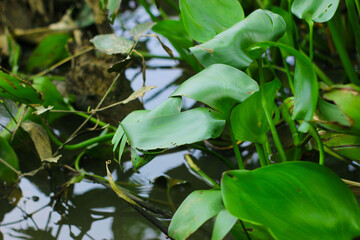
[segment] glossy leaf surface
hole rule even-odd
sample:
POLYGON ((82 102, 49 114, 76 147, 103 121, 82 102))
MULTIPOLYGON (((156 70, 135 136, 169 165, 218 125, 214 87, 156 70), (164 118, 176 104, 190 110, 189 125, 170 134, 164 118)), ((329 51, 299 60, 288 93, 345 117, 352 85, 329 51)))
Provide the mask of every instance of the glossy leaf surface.
MULTIPOLYGON (((260 143, 265 143, 267 138, 267 133, 270 129, 265 113, 262 107, 261 98, 261 93, 257 92, 248 99, 242 103, 236 106, 231 113, 230 119, 233 132, 236 140, 240 140, 253 142, 260 143)), ((277 92, 281 85, 280 80, 275 80, 271 82, 266 84, 266 97, 268 105, 268 108, 271 113, 274 113, 276 106, 274 102, 277 92)))
POLYGON ((67 42, 71 35, 65 34, 53 34, 48 36, 43 40, 39 44, 36 48, 32 53, 28 61, 27 70, 28 72, 32 72, 36 69, 41 69, 49 67, 59 61, 65 58, 69 55, 66 48, 67 42))
POLYGON ((0 97, 2 97, 10 99, 14 101, 18 101, 22 103, 29 104, 37 104, 42 103, 42 99, 40 93, 37 92, 32 86, 29 82, 19 79, 13 76, 7 74, 1 71, 0 72, 0 97))
POLYGON ((132 146, 139 149, 146 150, 168 148, 182 145, 197 142, 206 139, 218 137, 225 125, 225 120, 220 119, 219 114, 208 108, 197 108, 174 115, 156 117, 134 122, 122 122, 121 125, 125 132, 132 146))
POLYGON ((123 37, 114 35, 115 34, 105 34, 103 35, 98 35, 91 39, 90 41, 94 44, 95 48, 107 54, 128 54, 133 46, 134 42, 123 37))
POLYGON ((339 4, 339 0, 306 0, 308 1, 300 0, 295 0, 292 4, 291 9, 292 13, 298 17, 298 18, 306 20, 311 20, 315 22, 319 22, 320 23, 329 21, 332 18, 336 11, 339 4))
POLYGON ((280 164, 276 164, 251 171, 243 170, 235 170, 224 173, 221 186, 223 199, 226 208, 232 215, 249 222, 267 226, 276 239, 353 239, 360 236, 360 225, 358 220, 360 215, 360 209, 357 201, 353 194, 342 180, 326 167, 308 162, 289 162, 280 164))
POLYGON ((266 41, 275 41, 281 37, 285 30, 285 23, 281 16, 266 10, 256 10, 243 20, 239 22, 210 40, 200 45, 193 47, 190 49, 195 56, 204 67, 207 67, 216 63, 222 63, 241 69, 245 69, 255 60, 244 51, 254 43, 266 41))
POLYGON ((235 0, 179 0, 180 8, 182 15, 183 22, 186 30, 192 38, 199 42, 204 42, 209 40, 216 35, 230 27, 244 18, 244 13, 239 1, 235 0))
MULTIPOLYGON (((4 139, 0 137, 0 158, 15 169, 15 170, 19 170, 19 165, 17 156, 15 152, 8 142, 4 139)), ((0 162, 0 179, 5 182, 11 183, 15 182, 17 178, 17 174, 7 166, 4 163, 0 162)))
POLYGON ((218 190, 199 190, 191 193, 183 202, 174 215, 169 227, 169 235, 173 238, 177 240, 182 240, 187 238, 208 220, 218 214, 222 210, 224 209, 222 202, 221 192, 218 190))
POLYGON ((214 64, 189 79, 182 84, 180 86, 171 96, 182 96, 196 100, 206 104, 220 112, 225 119, 229 119, 229 114, 233 107, 251 96, 255 92, 259 90, 258 84, 246 74, 239 70, 230 66, 222 64, 214 64))
POLYGON ((271 47, 277 47, 288 52, 296 58, 296 62, 294 76, 294 80, 295 96, 293 114, 293 119, 298 120, 303 120, 310 121, 314 115, 317 105, 319 92, 318 91, 319 88, 317 79, 316 74, 311 61, 307 56, 291 47, 281 43, 271 42, 266 42, 262 43, 254 44, 249 52, 253 51, 257 52, 258 48, 265 49, 271 47))

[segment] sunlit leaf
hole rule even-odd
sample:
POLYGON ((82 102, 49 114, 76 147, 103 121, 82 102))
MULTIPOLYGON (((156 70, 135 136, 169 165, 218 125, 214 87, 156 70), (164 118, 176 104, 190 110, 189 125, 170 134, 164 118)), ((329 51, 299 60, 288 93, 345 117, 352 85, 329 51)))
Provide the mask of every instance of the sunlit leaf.
POLYGON ((173 238, 177 240, 182 240, 187 238, 208 220, 219 213, 224 207, 222 203, 221 192, 218 190, 199 190, 191 193, 183 202, 174 215, 170 224, 169 229, 169 235, 173 238))
POLYGON ((182 15, 183 22, 186 30, 193 39, 200 42, 204 42, 209 40, 216 35, 230 27, 244 18, 244 13, 239 1, 235 0, 224 0, 220 1, 216 0, 180 0, 180 8, 182 15))
POLYGON ((206 67, 216 63, 222 63, 241 69, 245 69, 255 60, 244 51, 254 43, 266 41, 275 41, 281 37, 285 31, 285 23, 282 17, 269 11, 260 9, 255 11, 243 20, 239 22, 210 40, 200 45, 193 47, 190 49, 202 65, 206 67))
POLYGON ((228 171, 223 175, 222 184, 222 195, 226 209, 233 215, 248 222, 264 225, 269 229, 276 239, 291 239, 295 240, 312 239, 353 239, 360 236, 360 224, 358 220, 360 216, 359 204, 353 194, 339 177, 326 167, 309 162, 288 162, 280 164, 276 164, 251 171, 243 170, 228 171))
POLYGON ((90 40, 95 46, 95 48, 107 54, 128 54, 132 48, 134 44, 134 42, 125 38, 120 36, 116 36, 115 34, 105 34, 103 35, 98 35, 93 38, 90 40))
POLYGON ((127 122, 129 121, 123 122, 121 124, 132 146, 139 149, 146 150, 168 148, 196 142, 206 139, 218 137, 224 127, 225 123, 215 111, 208 108, 196 108, 174 115, 156 117, 139 121, 127 122))
POLYGON ((219 111, 225 119, 229 119, 229 114, 233 107, 246 99, 259 89, 258 84, 246 74, 239 70, 230 66, 222 64, 214 64, 201 72, 190 78, 182 84, 180 86, 171 96, 182 96, 196 100, 206 104, 211 107, 219 111))
POLYGON ((328 21, 332 18, 336 11, 339 4, 339 0, 306 0, 308 1, 300 0, 295 0, 292 4, 291 9, 292 13, 298 17, 298 18, 306 20, 311 20, 315 22, 319 22, 319 23, 328 21))
MULTIPOLYGON (((267 133, 270 129, 265 113, 262 107, 261 98, 261 92, 255 93, 249 98, 242 103, 236 106, 232 112, 230 118, 232 129, 234 133, 236 140, 240 140, 254 142, 264 144, 267 140, 267 133)), ((269 111, 273 114, 275 110, 276 106, 274 102, 277 92, 281 85, 280 80, 275 80, 271 82, 266 84, 266 97, 269 111)))
MULTIPOLYGON (((13 167, 15 170, 19 170, 19 165, 17 156, 15 152, 8 142, 4 139, 0 137, 0 159, 4 161, 9 165, 13 167)), ((1 162, 0 163, 0 179, 5 182, 12 183, 16 181, 17 177, 18 177, 16 173, 5 164, 1 162)))
POLYGON ((35 90, 29 82, 20 79, 7 74, 1 71, 0 72, 0 97, 2 97, 10 99, 14 101, 18 101, 27 104, 38 104, 43 102, 41 95, 35 90))
POLYGON ((68 52, 66 48, 67 42, 70 37, 70 34, 62 34, 52 34, 48 36, 43 40, 39 44, 36 48, 32 53, 28 61, 27 68, 27 72, 32 72, 36 69, 43 69, 49 67, 59 61, 69 56, 68 52))

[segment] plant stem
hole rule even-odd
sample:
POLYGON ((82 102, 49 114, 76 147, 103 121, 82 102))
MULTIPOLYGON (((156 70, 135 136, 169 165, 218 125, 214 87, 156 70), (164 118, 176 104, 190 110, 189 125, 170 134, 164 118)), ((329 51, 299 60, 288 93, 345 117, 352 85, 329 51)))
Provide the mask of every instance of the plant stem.
POLYGON ((290 89, 293 95, 294 95, 295 90, 294 89, 294 85, 292 77, 290 72, 289 67, 286 61, 286 58, 282 56, 283 64, 285 68, 287 77, 288 78, 288 82, 290 87, 290 89))
POLYGON ((314 22, 310 19, 306 19, 307 22, 309 26, 309 57, 312 62, 313 59, 313 30, 314 22))
POLYGON ((343 65, 345 69, 345 71, 351 83, 358 85, 360 85, 360 82, 358 77, 355 71, 351 61, 344 45, 341 38, 343 36, 339 30, 338 23, 334 21, 336 21, 336 13, 335 16, 329 21, 328 22, 328 26, 331 33, 332 38, 337 50, 343 65))
POLYGON ((255 144, 256 150, 258 154, 259 159, 261 166, 262 167, 263 167, 267 165, 267 161, 266 161, 263 149, 261 145, 262 144, 256 143, 255 144))
POLYGON ((350 23, 352 27, 354 35, 358 53, 360 52, 360 30, 359 21, 356 13, 356 9, 355 5, 354 0, 345 0, 348 12, 349 20, 350 18, 350 23))
POLYGON ((262 106, 264 110, 273 138, 274 142, 279 154, 281 161, 287 161, 285 152, 282 145, 280 140, 274 123, 271 115, 269 111, 267 102, 266 97, 266 92, 264 76, 262 65, 262 60, 258 58, 258 63, 260 79, 260 89, 262 102, 262 106))
POLYGON ((229 134, 230 134, 230 138, 233 146, 234 151, 237 161, 239 169, 245 169, 244 165, 239 148, 236 141, 232 128, 230 120, 227 121, 227 122, 229 134))
MULTIPOLYGON (((360 18, 360 5, 358 0, 355 0, 355 2, 357 10, 359 16, 360 18)), ((360 51, 360 50, 359 49, 359 51, 360 51)))
POLYGON ((208 184, 212 187, 220 188, 220 187, 216 181, 215 181, 211 178, 196 165, 191 158, 189 154, 187 154, 186 153, 185 158, 191 169, 195 172, 208 184))
POLYGON ((319 155, 319 163, 320 165, 324 165, 324 147, 322 143, 321 139, 318 133, 314 127, 310 124, 310 132, 313 137, 317 143, 318 147, 319 155))
POLYGON ((230 169, 236 169, 236 167, 231 161, 215 151, 214 151, 203 146, 202 146, 195 144, 191 144, 190 146, 194 148, 208 153, 213 155, 219 159, 230 169))

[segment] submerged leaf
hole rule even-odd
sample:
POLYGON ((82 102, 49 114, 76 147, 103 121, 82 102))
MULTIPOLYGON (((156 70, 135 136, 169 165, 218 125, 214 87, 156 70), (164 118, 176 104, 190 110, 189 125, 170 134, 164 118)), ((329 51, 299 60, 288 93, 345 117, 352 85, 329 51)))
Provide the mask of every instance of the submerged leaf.
POLYGON ((174 215, 170 224, 169 229, 169 235, 173 238, 177 240, 182 240, 187 238, 209 219, 216 215, 222 210, 224 209, 222 202, 221 192, 218 190, 199 190, 191 193, 184 201, 178 209, 174 215))
POLYGON ((106 34, 102 35, 98 35, 93 38, 90 40, 95 46, 95 48, 107 54, 129 54, 129 53, 132 48, 134 44, 134 42, 125 38, 120 36, 116 36, 115 34, 106 34))
POLYGON ((239 70, 230 66, 222 64, 214 64, 201 72, 190 78, 182 84, 180 86, 171 96, 182 96, 196 100, 206 104, 211 107, 220 112, 225 119, 229 119, 230 112, 234 106, 242 102, 249 97, 255 92, 259 90, 258 84, 246 74, 239 70))
POLYGON ((230 27, 244 18, 244 13, 242 8, 238 0, 224 0, 220 1, 216 0, 180 0, 180 8, 184 25, 186 30, 193 39, 200 42, 204 42, 209 40, 216 35, 230 27))
POLYGON ((307 0, 305 3, 304 0, 295 0, 292 4, 291 9, 292 13, 298 17, 298 18, 306 20, 311 20, 315 22, 319 22, 320 23, 329 21, 332 18, 336 11, 340 1, 338 0, 307 0))
POLYGON ((352 193, 341 179, 327 168, 323 166, 309 162, 288 162, 286 163, 276 164, 251 171, 243 170, 228 171, 223 175, 221 188, 224 203, 227 210, 233 215, 248 222, 267 226, 276 239, 291 239, 295 240, 312 239, 353 239, 360 236, 360 225, 358 220, 360 215, 359 204, 352 193))
POLYGON ((281 16, 266 10, 256 10, 243 20, 239 22, 223 32, 217 35, 212 39, 200 45, 193 47, 190 49, 195 56, 204 67, 207 67, 216 63, 222 63, 241 69, 245 69, 253 62, 254 58, 246 53, 245 50, 255 43, 267 41, 276 41, 284 34, 286 26, 284 21, 281 16))

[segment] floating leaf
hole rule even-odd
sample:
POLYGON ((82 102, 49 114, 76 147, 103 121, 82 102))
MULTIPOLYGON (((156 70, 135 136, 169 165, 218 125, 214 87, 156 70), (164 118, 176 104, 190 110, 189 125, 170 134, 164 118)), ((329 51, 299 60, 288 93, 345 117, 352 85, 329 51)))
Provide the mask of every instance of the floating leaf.
POLYGON ((129 53, 132 48, 134 44, 134 42, 125 38, 120 36, 116 36, 115 34, 106 34, 102 35, 98 35, 91 39, 90 41, 94 44, 95 48, 107 54, 129 54, 129 53))
POLYGON ((304 0, 295 0, 292 4, 291 9, 292 13, 298 17, 298 18, 306 20, 311 20, 315 22, 319 22, 320 23, 329 21, 332 18, 336 11, 339 4, 339 0, 307 0, 305 3, 304 0))
POLYGON ((5 182, 12 183, 14 183, 18 177, 16 172, 8 167, 7 165, 10 165, 13 169, 18 170, 19 170, 19 165, 17 156, 15 152, 8 142, 3 138, 0 137, 0 159, 6 162, 7 164, 2 163, 2 161, 0 161, 0 179, 5 182))
POLYGON ((254 43, 266 41, 275 41, 281 37, 285 31, 285 22, 281 16, 266 10, 256 10, 243 20, 234 25, 207 42, 191 48, 190 50, 204 67, 207 67, 216 63, 222 63, 241 69, 245 69, 255 60, 244 51, 254 43))
POLYGON ((266 226, 276 239, 291 239, 295 240, 312 239, 354 239, 360 236, 360 224, 358 220, 360 215, 360 209, 358 203, 353 194, 339 177, 326 167, 310 162, 288 162, 286 163, 276 164, 251 171, 243 170, 235 170, 224 173, 222 180, 222 194, 225 207, 232 215, 248 222, 266 226))
POLYGON ((27 104, 39 104, 43 102, 41 95, 35 90, 29 82, 20 79, 0 71, 0 97, 2 97, 10 99, 14 101, 18 101, 27 104))
POLYGON ((238 0, 224 0, 220 1, 216 0, 180 0, 179 4, 182 16, 182 19, 186 30, 193 39, 200 42, 204 42, 209 40, 218 34, 227 29, 236 23, 244 19, 244 13, 242 8, 238 0))
MULTIPOLYGON (((232 112, 230 118, 232 129, 234 133, 236 141, 237 140, 247 141, 264 144, 267 140, 267 133, 270 129, 265 113, 262 106, 261 99, 261 93, 257 92, 249 98, 242 103, 236 106, 232 112)), ((278 79, 266 84, 266 97, 270 113, 273 114, 276 108, 274 101, 278 90, 282 86, 278 79)))
POLYGON ((51 34, 41 41, 34 51, 32 53, 28 61, 27 68, 27 72, 32 72, 36 69, 43 69, 49 67, 59 61, 69 56, 68 52, 66 48, 67 42, 70 37, 70 34, 51 34))
POLYGON ((255 92, 259 90, 258 84, 246 74, 239 70, 230 66, 222 64, 214 64, 201 72, 190 78, 182 84, 180 86, 171 96, 182 96, 196 100, 206 104, 222 113, 223 119, 228 119, 230 115, 230 112, 234 106, 242 102, 249 97, 255 92))
MULTIPOLYGON (((196 108, 174 115, 156 117, 143 120, 122 122, 121 125, 125 132, 131 145, 132 146, 139 149, 146 150, 168 148, 196 142, 206 139, 218 137, 225 125, 225 120, 221 119, 218 113, 208 108, 196 108)), ((146 112, 137 113, 142 117, 145 117, 146 112)))
POLYGON ((177 240, 182 240, 187 238, 208 220, 219 213, 224 207, 222 203, 221 192, 218 190, 201 190, 192 192, 183 202, 174 215, 170 224, 169 229, 169 235, 173 238, 177 240))

